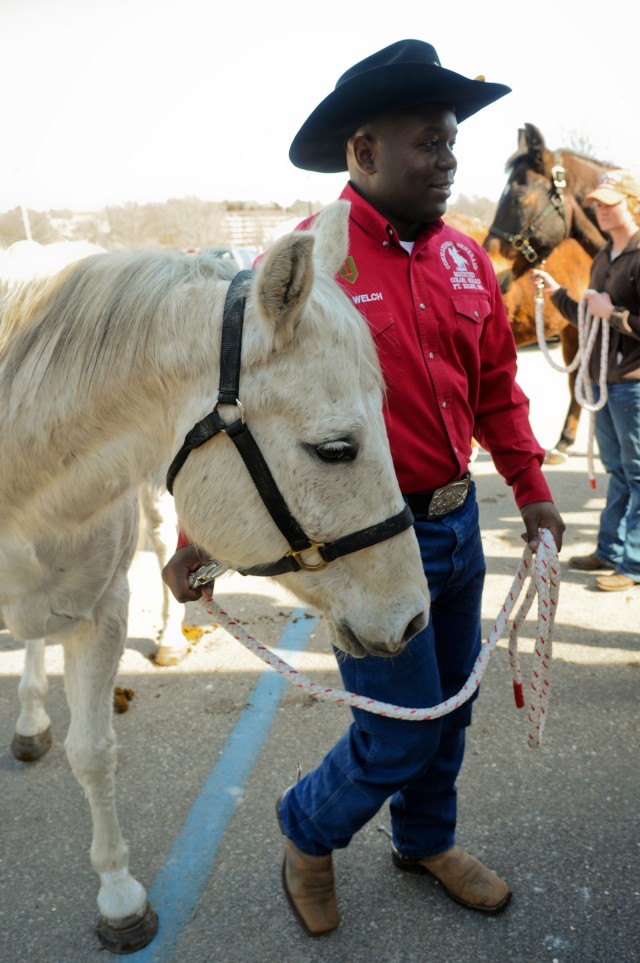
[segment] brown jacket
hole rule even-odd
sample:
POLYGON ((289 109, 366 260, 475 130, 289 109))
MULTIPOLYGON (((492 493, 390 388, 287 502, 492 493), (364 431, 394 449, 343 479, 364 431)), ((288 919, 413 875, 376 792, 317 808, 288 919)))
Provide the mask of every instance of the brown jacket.
MULTIPOLYGON (((611 241, 594 257, 590 275, 590 288, 602 293, 608 293, 615 307, 609 321, 610 333, 608 356, 607 382, 611 384, 640 379, 640 229, 630 239, 626 247, 614 260, 610 261, 611 241)), ((551 296, 552 302, 570 323, 577 324, 578 316, 578 303, 570 296, 565 288, 561 288, 551 296)), ((599 331, 589 365, 589 373, 592 380, 597 383, 599 379, 601 347, 602 339, 599 331)))

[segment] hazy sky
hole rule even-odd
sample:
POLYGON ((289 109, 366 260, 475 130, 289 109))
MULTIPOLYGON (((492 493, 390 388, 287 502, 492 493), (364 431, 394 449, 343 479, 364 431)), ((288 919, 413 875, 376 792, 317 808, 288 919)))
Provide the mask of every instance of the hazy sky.
POLYGON ((287 160, 290 141, 310 112, 333 88, 340 74, 361 58, 396 40, 412 36, 433 43, 444 67, 512 86, 513 93, 461 124, 457 150, 459 166, 454 195, 498 197, 505 181, 504 163, 516 146, 518 128, 528 121, 539 126, 550 148, 586 144, 593 155, 616 166, 640 168, 640 126, 638 122, 638 14, 608 17, 604 5, 591 14, 580 0, 530 3, 488 0, 421 0, 318 0, 115 0, 0 0, 0 88, 2 92, 2 148, 0 152, 0 211, 22 203, 39 210, 57 207, 91 210, 110 204, 191 196, 212 200, 239 199, 288 204, 297 198, 327 202, 338 194, 347 176, 304 173, 287 160))

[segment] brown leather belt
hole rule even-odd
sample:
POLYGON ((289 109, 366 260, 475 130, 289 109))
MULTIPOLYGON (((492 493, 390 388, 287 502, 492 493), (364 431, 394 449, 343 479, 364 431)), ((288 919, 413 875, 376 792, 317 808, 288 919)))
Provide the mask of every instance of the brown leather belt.
POLYGON ((470 482, 470 474, 466 473, 462 478, 432 492, 424 493, 420 492, 404 495, 405 500, 414 514, 426 514, 429 519, 444 517, 458 510, 464 503, 468 494, 470 482))

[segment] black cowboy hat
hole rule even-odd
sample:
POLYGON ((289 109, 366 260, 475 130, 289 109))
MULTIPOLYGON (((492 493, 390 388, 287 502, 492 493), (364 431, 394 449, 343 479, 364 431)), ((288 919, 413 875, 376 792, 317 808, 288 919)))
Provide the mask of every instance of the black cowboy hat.
POLYGON ((423 41, 409 39, 399 41, 369 56, 346 71, 337 81, 334 91, 317 106, 295 136, 289 152, 290 161, 298 168, 325 173, 333 173, 347 170, 345 144, 350 135, 365 121, 394 109, 426 104, 443 104, 452 106, 459 123, 509 92, 511 88, 479 79, 470 79, 441 67, 435 47, 423 41))

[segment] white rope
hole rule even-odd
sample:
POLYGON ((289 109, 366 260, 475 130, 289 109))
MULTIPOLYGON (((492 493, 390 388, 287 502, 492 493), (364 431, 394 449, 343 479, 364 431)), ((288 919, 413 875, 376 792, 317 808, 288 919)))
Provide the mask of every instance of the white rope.
POLYGON ((513 674, 514 691, 518 708, 524 707, 523 685, 517 650, 517 633, 537 594, 539 598, 538 622, 530 686, 529 725, 528 744, 533 747, 540 746, 546 715, 552 647, 552 633, 559 594, 560 571, 554 539, 548 529, 542 529, 534 565, 531 550, 526 547, 507 597, 488 637, 482 647, 468 680, 457 695, 431 708, 414 708, 397 706, 315 683, 285 662, 243 629, 214 599, 201 601, 208 613, 236 639, 295 686, 322 700, 337 702, 377 714, 410 721, 433 720, 450 713, 468 701, 478 687, 498 641, 502 637, 506 623, 527 579, 530 583, 524 600, 512 624, 509 640, 509 656, 513 674))
POLYGON ((543 284, 538 287, 535 297, 535 321, 538 344, 545 358, 552 368, 563 373, 570 373, 578 368, 573 392, 579 405, 589 413, 589 424, 587 450, 587 469, 591 488, 596 489, 594 454, 595 446, 595 412, 603 408, 608 399, 607 380, 607 366, 610 328, 608 322, 601 318, 590 315, 588 309, 587 296, 596 292, 591 289, 585 291, 578 305, 578 351, 568 366, 560 365, 551 357, 544 335, 544 301, 543 284), (598 403, 594 402, 593 390, 588 370, 600 323, 602 324, 602 336, 599 378, 600 397, 598 403))

